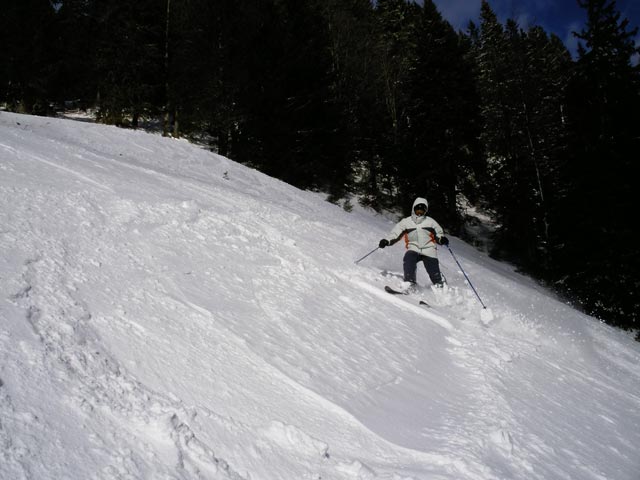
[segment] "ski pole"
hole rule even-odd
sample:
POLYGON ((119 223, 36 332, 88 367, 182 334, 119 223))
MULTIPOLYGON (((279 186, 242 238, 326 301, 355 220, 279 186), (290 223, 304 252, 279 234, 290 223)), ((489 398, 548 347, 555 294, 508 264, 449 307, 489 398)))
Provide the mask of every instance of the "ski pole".
POLYGON ((451 249, 447 244, 447 247, 458 266, 464 275, 470 286, 480 302, 484 309, 488 309, 487 308, 483 302, 475 288, 464 270, 451 249))
POLYGON ((380 248, 378 247, 376 247, 376 248, 358 260, 354 263, 357 264, 361 261, 365 259, 367 257, 372 254, 380 248))

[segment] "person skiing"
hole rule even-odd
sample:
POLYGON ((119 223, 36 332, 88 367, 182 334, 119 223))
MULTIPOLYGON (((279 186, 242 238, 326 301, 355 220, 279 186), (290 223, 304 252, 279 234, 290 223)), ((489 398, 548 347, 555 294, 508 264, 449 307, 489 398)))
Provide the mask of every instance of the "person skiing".
POLYGON ((444 234, 442 227, 432 218, 427 215, 428 203, 425 198, 419 197, 414 201, 411 215, 399 221, 391 231, 388 237, 380 240, 378 248, 384 248, 397 242, 404 237, 406 250, 403 261, 404 279, 406 283, 407 292, 416 290, 416 278, 417 262, 423 262, 431 282, 437 287, 441 288, 445 285, 440 271, 436 244, 448 246, 449 240, 444 234))

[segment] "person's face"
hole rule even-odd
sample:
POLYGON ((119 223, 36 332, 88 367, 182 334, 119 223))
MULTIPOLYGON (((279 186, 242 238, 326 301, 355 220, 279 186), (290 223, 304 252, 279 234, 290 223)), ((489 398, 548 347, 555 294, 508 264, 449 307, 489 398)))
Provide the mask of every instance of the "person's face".
POLYGON ((421 204, 419 204, 414 208, 414 212, 419 216, 424 216, 426 212, 426 208, 425 205, 421 204))

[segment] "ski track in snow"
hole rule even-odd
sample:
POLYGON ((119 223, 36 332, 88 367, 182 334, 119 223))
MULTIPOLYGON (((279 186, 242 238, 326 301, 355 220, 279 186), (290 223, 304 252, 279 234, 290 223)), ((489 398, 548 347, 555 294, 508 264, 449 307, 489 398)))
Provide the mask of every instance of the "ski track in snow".
POLYGON ((638 348, 625 336, 570 310, 502 266, 492 264, 458 241, 454 244, 490 304, 496 317, 488 326, 481 321, 479 304, 451 260, 441 253, 441 263, 452 289, 442 294, 424 291, 431 309, 386 294, 381 287, 396 277, 378 271, 400 263, 400 250, 386 251, 356 267, 354 249, 364 251, 390 224, 358 213, 347 215, 312 193, 302 192, 183 142, 109 127, 0 113, 0 219, 1 277, 5 298, 0 307, 0 415, 1 477, 16 479, 92 478, 217 479, 283 478, 334 479, 559 479, 568 478, 632 480, 637 470, 637 446, 640 442, 640 375, 638 348), (365 235, 352 248, 354 228, 365 235))

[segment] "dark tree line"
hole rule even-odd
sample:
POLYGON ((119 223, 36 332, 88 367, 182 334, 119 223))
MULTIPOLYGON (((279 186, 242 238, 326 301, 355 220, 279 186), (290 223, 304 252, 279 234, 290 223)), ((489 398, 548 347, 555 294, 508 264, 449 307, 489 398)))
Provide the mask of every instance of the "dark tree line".
POLYGON ((576 34, 581 43, 577 59, 573 59, 560 39, 537 26, 524 29, 511 19, 502 25, 486 0, 482 2, 480 21, 457 33, 429 0, 420 4, 405 0, 140 0, 131 3, 117 0, 3 0, 0 22, 0 102, 9 110, 48 115, 67 105, 95 109, 99 121, 136 128, 142 121, 156 121, 166 135, 185 136, 205 141, 222 154, 262 170, 299 187, 326 191, 336 203, 355 196, 375 209, 406 208, 416 195, 428 195, 432 214, 453 232, 464 235, 464 215, 459 202, 464 197, 493 211, 499 224, 492 255, 511 261, 565 295, 587 311, 624 328, 638 328, 638 251, 633 233, 633 164, 640 150, 640 73, 634 29, 619 15, 613 0, 576 0, 585 11, 585 26, 576 34))

